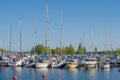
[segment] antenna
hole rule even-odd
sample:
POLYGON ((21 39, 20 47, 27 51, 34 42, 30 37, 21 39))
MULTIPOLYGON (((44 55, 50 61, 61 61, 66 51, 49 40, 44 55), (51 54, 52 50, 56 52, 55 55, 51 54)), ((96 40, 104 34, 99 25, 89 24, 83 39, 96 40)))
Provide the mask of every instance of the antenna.
POLYGON ((20 54, 22 51, 22 18, 20 18, 20 54))

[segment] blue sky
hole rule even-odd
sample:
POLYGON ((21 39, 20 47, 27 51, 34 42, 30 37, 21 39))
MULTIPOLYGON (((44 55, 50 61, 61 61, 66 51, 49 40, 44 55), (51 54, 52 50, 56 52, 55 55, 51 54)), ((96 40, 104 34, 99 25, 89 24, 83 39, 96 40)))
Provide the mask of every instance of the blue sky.
POLYGON ((30 50, 32 46, 34 46, 35 39, 34 32, 36 29, 37 31, 37 44, 45 44, 45 25, 46 13, 45 11, 46 7, 46 3, 48 3, 48 7, 49 35, 49 45, 51 48, 55 48, 56 46, 60 46, 60 32, 59 28, 60 24, 60 13, 62 12, 63 15, 62 18, 63 29, 62 46, 66 46, 70 44, 71 44, 77 49, 79 43, 84 43, 84 44, 87 48, 88 51, 93 49, 89 46, 94 45, 92 46, 97 46, 99 50, 103 50, 105 47, 104 48, 105 40, 105 31, 106 33, 106 39, 107 49, 110 49, 110 31, 111 33, 112 42, 112 46, 115 50, 115 48, 120 48, 120 36, 119 38, 120 30, 120 1, 118 0, 0 0, 0 47, 5 49, 9 49, 9 26, 11 23, 12 29, 12 50, 15 51, 19 51, 20 49, 19 44, 20 40, 19 36, 20 28, 20 16, 22 19, 22 31, 23 49, 24 51, 29 50, 30 50))

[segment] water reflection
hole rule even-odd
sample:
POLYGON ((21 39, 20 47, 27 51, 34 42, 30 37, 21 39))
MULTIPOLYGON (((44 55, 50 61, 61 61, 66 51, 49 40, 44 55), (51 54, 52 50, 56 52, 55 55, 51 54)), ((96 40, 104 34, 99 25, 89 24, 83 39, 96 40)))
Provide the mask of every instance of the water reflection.
POLYGON ((41 72, 42 73, 46 73, 48 70, 48 68, 36 68, 36 70, 41 72))
POLYGON ((109 72, 110 68, 106 68, 108 69, 104 69, 104 71, 109 72))
POLYGON ((109 74, 110 70, 109 72, 110 69, 103 69, 102 71, 104 75, 105 79, 109 80, 110 78, 110 72, 109 74))
POLYGON ((100 79, 105 80, 117 80, 117 79, 119 80, 120 78, 118 70, 118 68, 102 69, 88 68, 90 69, 83 68, 75 69, 77 68, 67 69, 63 69, 65 70, 59 69, 54 69, 50 70, 47 68, 31 68, 33 69, 25 68, 26 69, 18 67, 12 68, 13 67, 9 67, 7 68, 0 69, 0 80, 13 80, 13 76, 16 75, 18 78, 18 80, 43 80, 43 76, 42 78, 43 73, 47 72, 46 73, 47 77, 46 80, 102 80, 100 79))
POLYGON ((22 70, 22 68, 20 67, 13 67, 13 71, 14 70, 17 72, 21 72, 22 70))
POLYGON ((69 68, 69 71, 75 74, 77 74, 78 70, 77 68, 69 68))
POLYGON ((89 79, 95 80, 96 78, 96 68, 89 68, 85 70, 89 71, 88 72, 89 79))

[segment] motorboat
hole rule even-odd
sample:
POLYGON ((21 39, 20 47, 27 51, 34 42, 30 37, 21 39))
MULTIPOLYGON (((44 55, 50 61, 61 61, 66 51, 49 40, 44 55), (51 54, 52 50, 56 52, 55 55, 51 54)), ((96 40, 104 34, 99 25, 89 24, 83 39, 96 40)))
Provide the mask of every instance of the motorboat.
POLYGON ((96 58, 86 58, 84 63, 84 67, 87 68, 96 68, 97 67, 97 63, 96 58))
POLYGON ((69 59, 67 63, 67 68, 77 68, 78 66, 78 59, 69 59))

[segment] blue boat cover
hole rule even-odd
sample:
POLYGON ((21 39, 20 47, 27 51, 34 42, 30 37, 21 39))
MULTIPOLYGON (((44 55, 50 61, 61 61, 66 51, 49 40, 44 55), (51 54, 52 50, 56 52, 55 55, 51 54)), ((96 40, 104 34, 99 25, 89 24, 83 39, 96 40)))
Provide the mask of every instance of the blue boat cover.
POLYGON ((46 53, 45 52, 42 56, 42 57, 39 58, 39 62, 44 62, 42 61, 46 59, 47 58, 48 58, 49 55, 46 53))

